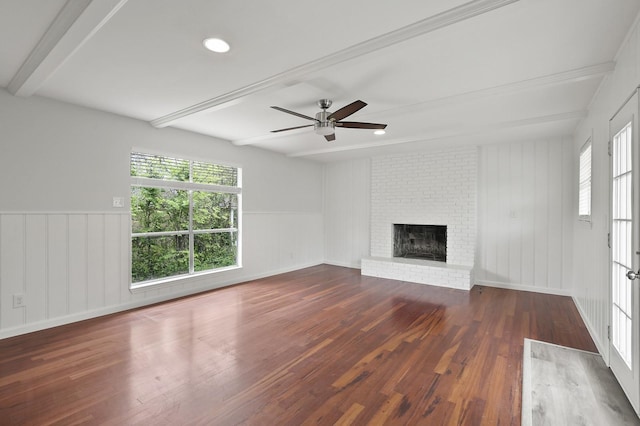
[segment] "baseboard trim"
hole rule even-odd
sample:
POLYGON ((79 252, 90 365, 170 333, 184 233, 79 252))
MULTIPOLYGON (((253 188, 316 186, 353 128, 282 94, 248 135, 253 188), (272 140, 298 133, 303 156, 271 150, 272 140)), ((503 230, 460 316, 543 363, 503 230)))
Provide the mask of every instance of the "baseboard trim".
POLYGON ((197 294, 217 289, 294 271, 322 264, 325 262, 310 262, 310 263, 274 270, 267 272, 238 278, 200 287, 194 289, 178 291, 164 295, 107 307, 67 315, 60 317, 44 320, 6 329, 0 331, 0 340, 60 326, 122 312, 197 294))
POLYGON ((559 289, 539 287, 527 285, 520 284, 499 282, 487 280, 476 280, 475 285, 508 289, 513 290, 525 291, 539 293, 554 295, 565 296, 571 296, 570 290, 566 289, 559 289))
POLYGON ((599 338, 598 334, 593 326, 578 300, 575 296, 572 296, 573 301, 595 345, 599 353, 602 357, 606 365, 609 366, 609 353, 608 349, 605 345, 599 338))

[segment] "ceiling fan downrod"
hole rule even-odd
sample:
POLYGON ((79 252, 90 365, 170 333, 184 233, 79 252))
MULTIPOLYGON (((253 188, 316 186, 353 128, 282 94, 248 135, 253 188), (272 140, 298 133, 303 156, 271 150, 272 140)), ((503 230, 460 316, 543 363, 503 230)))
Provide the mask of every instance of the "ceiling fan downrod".
POLYGON ((314 129, 315 133, 323 136, 330 135, 335 133, 335 121, 328 118, 331 113, 326 110, 332 105, 332 101, 328 99, 321 99, 317 101, 317 105, 323 110, 315 114, 316 121, 314 125, 314 129))

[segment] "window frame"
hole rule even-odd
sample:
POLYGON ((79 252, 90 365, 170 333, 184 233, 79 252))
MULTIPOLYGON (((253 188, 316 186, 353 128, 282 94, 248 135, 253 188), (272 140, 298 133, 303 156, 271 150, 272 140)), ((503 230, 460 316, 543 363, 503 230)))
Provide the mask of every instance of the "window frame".
POLYGON ((580 149, 578 159, 578 220, 586 222, 591 222, 592 212, 592 185, 593 163, 593 151, 592 136, 590 136, 582 146, 580 149), (588 176, 583 176, 583 156, 588 150, 589 152, 588 176), (588 192, 588 213, 581 212, 581 201, 585 192, 588 192))
POLYGON ((133 218, 132 207, 130 202, 129 249, 129 289, 133 293, 147 290, 151 287, 168 286, 190 278, 233 270, 242 268, 242 167, 238 165, 218 162, 213 162, 209 159, 195 159, 180 155, 169 154, 134 148, 129 154, 130 187, 152 188, 187 191, 189 200, 189 217, 187 230, 133 233, 133 218), (189 272, 142 281, 134 282, 131 268, 133 261, 133 237, 171 236, 176 235, 189 235, 189 272), (229 167, 236 169, 237 177, 237 182, 236 186, 197 183, 190 181, 194 178, 190 171, 189 175, 189 181, 183 181, 137 176, 131 176, 131 159, 133 154, 139 154, 188 161, 190 170, 194 162, 204 163, 211 165, 229 167), (236 196, 237 205, 236 207, 237 215, 234 227, 228 228, 196 229, 193 220, 193 213, 194 201, 193 192, 205 192, 215 194, 232 194, 236 196), (218 234, 221 233, 235 233, 236 261, 235 265, 226 266, 199 271, 195 270, 194 253, 194 236, 202 234, 218 234))

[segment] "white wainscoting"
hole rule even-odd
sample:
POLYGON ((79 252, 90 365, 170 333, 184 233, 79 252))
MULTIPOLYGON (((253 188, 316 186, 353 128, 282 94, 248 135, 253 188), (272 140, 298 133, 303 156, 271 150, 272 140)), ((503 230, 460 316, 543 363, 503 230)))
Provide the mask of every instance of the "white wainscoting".
POLYGON ((129 215, 124 214, 102 213, 9 213, 0 215, 0 331, 28 324, 94 310, 101 307, 129 302, 132 298, 127 285, 129 273, 128 258, 129 215), (21 308, 13 308, 13 294, 24 294, 25 306, 21 308))
POLYGON ((129 290, 130 271, 129 260, 129 237, 130 229, 128 213, 98 212, 48 212, 38 213, 9 212, 0 214, 0 338, 11 336, 149 304, 193 293, 323 263, 323 219, 321 213, 280 212, 244 212, 243 217, 243 268, 182 279, 174 284, 133 294, 129 290), (25 307, 13 308, 14 294, 24 294, 25 307))
POLYGON ((485 146, 481 147, 479 189, 479 246, 476 263, 476 283, 486 285, 556 294, 569 295, 572 283, 572 210, 573 147, 570 140, 551 140, 549 141, 525 142, 485 146))

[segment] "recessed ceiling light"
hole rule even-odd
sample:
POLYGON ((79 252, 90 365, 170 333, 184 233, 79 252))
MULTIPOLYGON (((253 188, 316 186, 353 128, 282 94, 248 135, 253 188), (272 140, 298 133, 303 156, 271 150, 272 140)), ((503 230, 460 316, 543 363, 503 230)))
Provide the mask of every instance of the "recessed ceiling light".
POLYGON ((381 129, 377 129, 379 130, 375 130, 374 133, 376 135, 384 135, 386 133, 385 130, 381 129))
POLYGON ((229 52, 230 48, 229 44, 225 41, 221 39, 217 38, 208 38, 203 41, 203 45, 209 50, 218 53, 224 53, 229 52))

